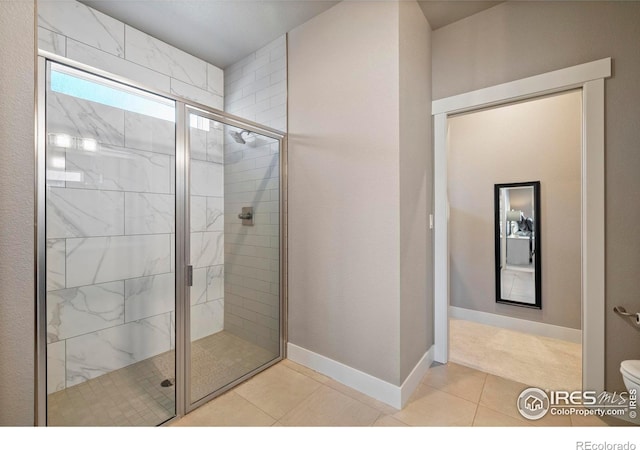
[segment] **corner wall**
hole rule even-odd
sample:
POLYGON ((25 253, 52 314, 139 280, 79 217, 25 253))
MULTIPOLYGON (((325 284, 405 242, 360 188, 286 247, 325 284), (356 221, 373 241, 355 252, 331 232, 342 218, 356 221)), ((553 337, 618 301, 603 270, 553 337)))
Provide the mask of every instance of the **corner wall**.
POLYGON ((3 381, 0 387, 0 426, 29 426, 34 424, 34 243, 34 176, 35 172, 34 145, 35 13, 34 1, 1 1, 0 6, 0 60, 11 64, 0 64, 0 141, 2 145, 2 162, 0 166, 0 260, 0 316, 2 320, 0 332, 0 377, 3 381))
POLYGON ((399 2, 399 20, 400 108, 399 113, 400 135, 399 143, 400 221, 400 382, 404 381, 433 343, 433 237, 429 226, 428 215, 433 211, 433 169, 431 99, 431 28, 417 2, 399 2))
MULTIPOLYGON (((324 361, 331 360, 355 377, 370 376, 396 393, 433 343, 431 260, 431 237, 427 227, 432 195, 430 88, 430 28, 416 2, 343 2, 289 32, 289 209, 289 343, 324 361)), ((354 381, 352 387, 364 388, 354 381)), ((374 388, 366 392, 375 396, 374 388)))
POLYGON ((606 215, 605 219, 606 289, 605 325, 606 331, 606 390, 619 391, 624 388, 619 370, 620 362, 625 359, 640 359, 640 331, 612 312, 613 306, 620 305, 631 311, 640 311, 640 279, 637 275, 640 267, 640 236, 637 232, 637 225, 640 221, 640 208, 634 207, 640 194, 640 152, 636 151, 640 138, 640 129, 637 125, 637 112, 640 99, 637 76, 640 71, 637 43, 640 39, 640 4, 636 2, 507 2, 433 32, 433 92, 436 99, 607 57, 613 57, 614 75, 605 81, 605 119, 606 123, 605 186, 606 215))
POLYGON ((400 262, 399 176, 399 93, 398 6, 391 2, 342 2, 291 31, 289 39, 289 342, 393 384, 399 385, 400 262))

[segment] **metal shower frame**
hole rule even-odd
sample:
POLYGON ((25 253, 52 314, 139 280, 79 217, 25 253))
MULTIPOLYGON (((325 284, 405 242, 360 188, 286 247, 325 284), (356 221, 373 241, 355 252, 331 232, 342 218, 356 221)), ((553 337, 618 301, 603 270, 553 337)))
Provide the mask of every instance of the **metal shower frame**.
POLYGON ((157 90, 140 83, 46 51, 39 50, 37 60, 37 72, 35 114, 36 133, 35 152, 36 169, 35 228, 35 295, 35 331, 36 335, 35 368, 35 425, 43 426, 47 424, 46 329, 47 324, 46 309, 46 193, 45 102, 47 65, 48 61, 73 68, 129 87, 175 101, 176 113, 176 161, 175 194, 176 208, 175 279, 176 283, 175 302, 176 326, 175 333, 176 415, 163 424, 170 423, 286 357, 287 329, 287 139, 286 133, 198 103, 173 94, 157 90), (279 235, 279 251, 280 355, 274 359, 204 397, 194 402, 190 402, 190 315, 187 307, 190 303, 187 270, 189 260, 190 220, 190 159, 188 113, 194 113, 200 116, 277 140, 280 146, 279 164, 279 211, 280 216, 279 235))

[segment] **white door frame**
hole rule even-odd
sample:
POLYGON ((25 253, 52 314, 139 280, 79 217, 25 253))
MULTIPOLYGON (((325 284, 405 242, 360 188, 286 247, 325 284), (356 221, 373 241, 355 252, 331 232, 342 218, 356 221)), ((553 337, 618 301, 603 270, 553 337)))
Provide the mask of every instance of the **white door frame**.
POLYGON ((582 359, 583 389, 604 391, 605 353, 605 289, 605 236, 604 147, 605 143, 604 100, 604 79, 611 76, 611 57, 600 60, 433 101, 432 112, 434 119, 434 280, 434 323, 434 360, 445 364, 448 360, 449 342, 449 262, 447 174, 448 120, 449 115, 527 99, 578 88, 582 88, 581 215, 581 272, 582 318, 582 359))

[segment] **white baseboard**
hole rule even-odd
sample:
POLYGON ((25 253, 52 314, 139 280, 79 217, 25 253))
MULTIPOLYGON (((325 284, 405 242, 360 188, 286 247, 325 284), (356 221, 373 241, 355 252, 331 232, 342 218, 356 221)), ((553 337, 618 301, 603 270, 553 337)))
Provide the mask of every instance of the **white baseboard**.
POLYGON ((407 403, 409 399, 419 385, 422 379, 434 362, 435 347, 433 344, 425 353, 405 380, 401 387, 401 407, 404 407, 407 403))
POLYGON ((449 317, 452 318, 466 320, 483 324, 512 330, 571 342, 579 344, 582 342, 582 334, 581 330, 564 327, 532 321, 495 314, 467 309, 453 306, 449 306, 449 317))
POLYGON ((360 392, 387 404, 397 409, 401 409, 418 386, 421 380, 433 362, 434 346, 427 351, 416 365, 403 384, 398 386, 326 357, 291 343, 287 343, 287 358, 297 363, 312 369, 360 392))

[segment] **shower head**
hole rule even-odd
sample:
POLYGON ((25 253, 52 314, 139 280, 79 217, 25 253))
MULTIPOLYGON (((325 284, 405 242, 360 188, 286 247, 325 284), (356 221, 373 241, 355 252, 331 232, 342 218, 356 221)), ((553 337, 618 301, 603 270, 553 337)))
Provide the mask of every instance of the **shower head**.
POLYGON ((245 140, 242 136, 242 134, 246 133, 248 137, 250 134, 250 132, 245 130, 241 130, 239 131, 230 131, 229 134, 237 143, 242 144, 246 144, 245 140))

